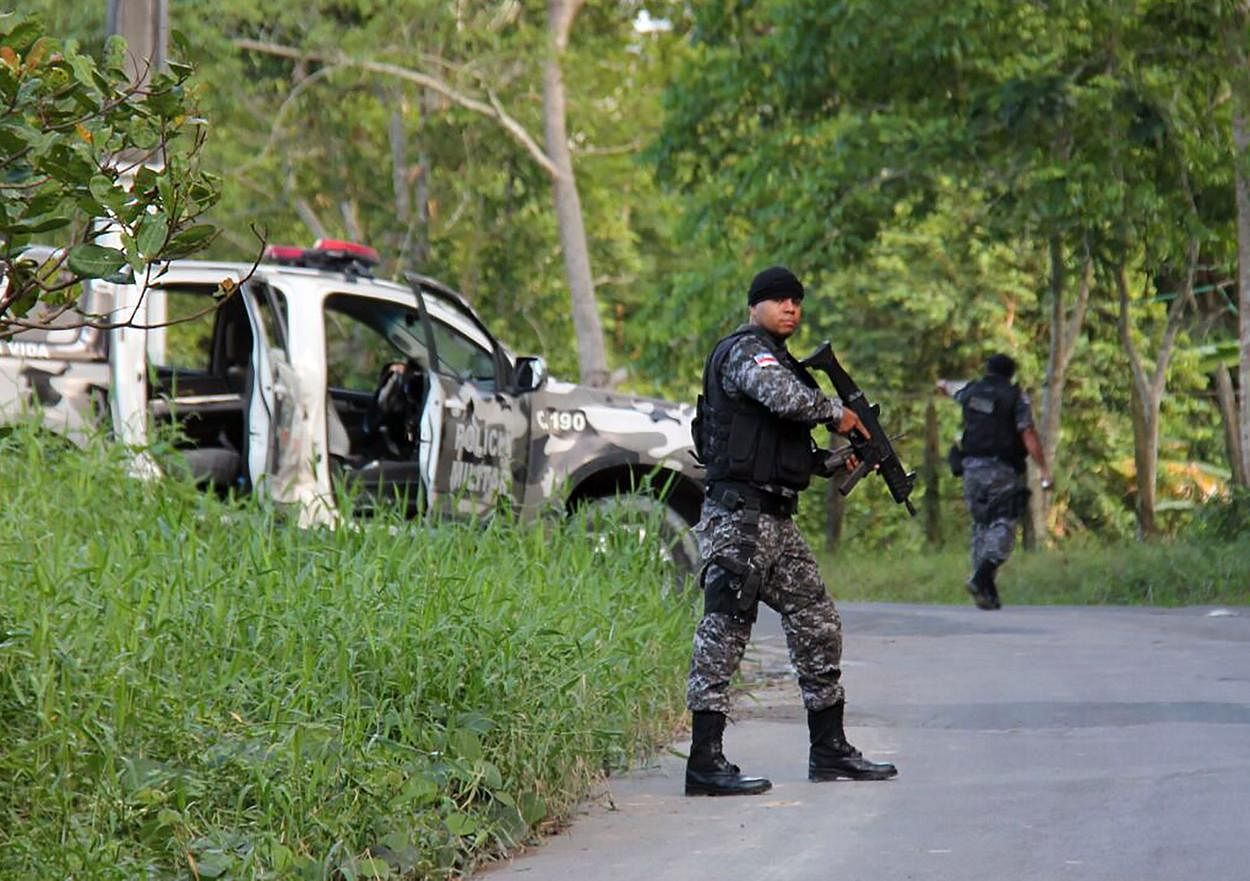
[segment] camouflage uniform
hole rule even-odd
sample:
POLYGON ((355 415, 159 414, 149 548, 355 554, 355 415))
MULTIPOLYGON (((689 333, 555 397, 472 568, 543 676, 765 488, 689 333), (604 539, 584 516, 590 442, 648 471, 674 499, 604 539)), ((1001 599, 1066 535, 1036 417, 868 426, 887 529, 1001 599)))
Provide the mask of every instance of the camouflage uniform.
POLYGON ((977 570, 982 562, 989 562, 997 567, 1006 562, 1014 547, 1016 527, 1027 497, 1024 475, 1018 474, 1013 467, 994 458, 977 457, 964 460, 963 489, 964 498, 972 519, 971 562, 973 571, 977 570))
MULTIPOLYGON (((790 517, 760 514, 755 554, 747 562, 763 576, 758 598, 779 613, 807 710, 821 710, 844 700, 840 666, 842 642, 840 616, 824 585, 813 555, 790 517)), ((802 384, 786 367, 780 366, 759 338, 744 335, 735 343, 722 367, 721 384, 730 397, 748 396, 781 417, 815 423, 837 422, 842 416, 842 403, 802 384)), ((686 702, 690 710, 729 713, 729 683, 742 658, 755 617, 754 612, 736 613, 707 611, 696 629, 686 702)), ((706 499, 695 532, 702 558, 708 560, 741 542, 746 527, 741 509, 733 511, 713 500, 706 499)), ((794 497, 798 493, 787 487, 759 486, 774 495, 794 497)))
MULTIPOLYGON (((972 522, 971 562, 974 573, 983 561, 999 566, 1006 562, 1014 547, 1016 526, 1027 505, 1028 491, 1025 475, 996 457, 966 457, 963 461, 963 494, 972 522)), ((1021 432, 1034 425, 1028 394, 1021 391, 1015 408, 1014 419, 1017 431, 1021 432)), ((961 395, 969 386, 965 386, 953 395, 962 404, 961 395)))

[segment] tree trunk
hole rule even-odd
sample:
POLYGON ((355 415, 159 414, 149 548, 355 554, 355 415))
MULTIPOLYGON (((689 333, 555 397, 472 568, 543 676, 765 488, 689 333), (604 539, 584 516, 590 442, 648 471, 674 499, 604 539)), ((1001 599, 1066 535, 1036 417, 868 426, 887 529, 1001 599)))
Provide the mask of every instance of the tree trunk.
MULTIPOLYGON (((415 166, 409 159, 409 144, 403 123, 404 113, 399 109, 392 111, 388 131, 392 157, 392 185, 395 201, 396 217, 404 223, 404 231, 396 249, 400 271, 423 271, 429 259, 430 192, 430 158, 425 145, 425 134, 429 115, 438 110, 437 102, 431 99, 429 90, 423 88, 418 92, 419 112, 417 122, 415 166)), ((391 99, 398 108, 402 101, 402 95, 396 94, 391 99)))
POLYGON ((843 531, 844 518, 846 502, 845 498, 837 489, 835 480, 826 480, 826 546, 830 553, 836 553, 839 549, 843 531))
MULTIPOLYGON (((1066 304, 1067 266, 1062 242, 1056 237, 1050 241, 1051 273, 1051 300, 1050 347, 1044 384, 1042 389, 1039 436, 1046 461, 1054 472, 1059 442, 1063 397, 1067 374, 1077 342, 1082 332, 1092 286, 1093 264, 1088 252, 1082 247, 1081 274, 1075 299, 1070 308, 1066 304)), ((1048 534, 1047 496, 1040 490, 1040 481, 1034 468, 1030 470, 1031 503, 1025 533, 1026 544, 1048 534)))
POLYGON ((431 177, 432 163, 430 155, 423 140, 419 148, 415 187, 415 210, 409 227, 412 231, 409 236, 411 255, 409 261, 419 270, 424 269, 430 258, 431 220, 431 177))
POLYGON ((408 144, 403 120, 404 114, 400 108, 402 96, 397 89, 383 91, 383 96, 393 107, 388 120, 388 139, 391 155, 391 176, 396 218, 405 224, 410 223, 412 207, 411 191, 407 180, 408 168, 408 144))
POLYGON ((1232 11, 1232 17, 1221 33, 1227 61, 1225 67, 1229 76, 1234 152, 1234 184, 1238 254, 1238 332, 1239 346, 1238 387, 1239 470, 1243 480, 1250 480, 1250 55, 1247 51, 1245 36, 1250 19, 1250 1, 1241 0, 1232 11))
POLYGON ((1250 479, 1250 87, 1237 97, 1238 105, 1233 116, 1233 126, 1235 149, 1235 196, 1238 251, 1238 336, 1239 340, 1238 399, 1240 470, 1243 480, 1250 479))
POLYGON ((1246 471, 1244 470, 1238 423, 1238 411, 1236 394, 1228 368, 1222 364, 1215 368, 1214 377, 1217 404, 1220 413, 1224 436, 1227 459, 1229 463, 1231 480, 1234 485, 1245 489, 1248 485, 1246 471))
POLYGON ((328 231, 312 206, 307 200, 296 196, 290 175, 288 175, 283 189, 291 200, 291 205, 301 220, 310 231, 314 240, 329 237, 328 231))
POLYGON ((365 239, 359 216, 359 203, 354 199, 345 199, 340 201, 339 208, 344 230, 349 241, 361 242, 365 239))
POLYGON ((1196 240, 1191 240, 1187 249, 1187 266, 1182 290, 1169 306, 1166 323, 1156 355, 1153 373, 1147 374, 1132 338, 1128 285, 1125 266, 1119 265, 1113 269, 1119 300, 1118 323, 1122 346, 1128 360, 1132 379, 1131 394, 1137 497, 1138 536, 1147 540, 1156 536, 1155 508, 1159 413, 1161 400, 1166 384, 1166 371, 1185 310, 1192 301, 1195 276, 1200 249, 1196 240))
POLYGON ((597 387, 606 386, 609 378, 603 332, 596 301, 587 240, 566 131, 566 96, 560 61, 567 44, 572 23, 584 0, 548 0, 548 27, 549 49, 544 68, 544 90, 543 111, 546 152, 556 170, 552 181, 555 207, 571 300, 574 329, 577 342, 580 378, 583 383, 597 387))
POLYGON ((1136 510, 1139 538, 1150 539, 1157 535, 1157 526, 1155 518, 1157 453, 1158 439, 1157 420, 1150 417, 1151 410, 1142 399, 1141 391, 1135 381, 1131 389, 1131 410, 1134 433, 1134 451, 1136 498, 1136 510))
POLYGON ((932 546, 941 545, 941 499, 940 490, 942 458, 940 447, 939 430, 936 404, 931 398, 925 410, 925 440, 922 477, 924 487, 923 504, 925 515, 925 533, 927 543, 932 546))

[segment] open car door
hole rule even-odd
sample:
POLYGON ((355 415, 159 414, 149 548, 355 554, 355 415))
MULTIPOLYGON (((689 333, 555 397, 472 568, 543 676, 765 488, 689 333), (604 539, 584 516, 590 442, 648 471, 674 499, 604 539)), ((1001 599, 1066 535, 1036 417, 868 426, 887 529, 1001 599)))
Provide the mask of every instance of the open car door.
POLYGON ((115 439, 135 452, 130 469, 137 476, 152 477, 160 475, 160 469, 145 450, 148 444, 148 385, 146 352, 147 348, 147 307, 141 286, 133 284, 117 284, 101 281, 92 281, 97 296, 112 297, 114 307, 109 319, 117 325, 109 331, 109 403, 112 428, 115 439))
POLYGON ((422 417, 422 457, 429 479, 431 509, 450 515, 475 516, 489 512, 502 504, 519 505, 523 495, 529 442, 528 401, 511 393, 511 367, 503 350, 467 306, 450 293, 430 287, 425 279, 409 276, 423 325, 431 370, 429 394, 422 417))
POLYGON ((325 395, 308 383, 292 362, 287 306, 284 294, 261 278, 242 285, 241 293, 252 332, 251 368, 247 402, 247 469, 253 486, 280 504, 298 507, 300 525, 337 522, 338 515, 330 490, 327 466, 314 426, 324 422, 311 417, 325 405, 325 395))

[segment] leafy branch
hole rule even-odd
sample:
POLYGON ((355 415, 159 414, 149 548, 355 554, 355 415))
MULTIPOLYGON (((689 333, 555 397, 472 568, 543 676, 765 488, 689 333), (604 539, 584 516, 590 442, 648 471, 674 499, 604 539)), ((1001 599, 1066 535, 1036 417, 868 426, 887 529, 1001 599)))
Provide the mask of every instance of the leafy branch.
MULTIPOLYGON (((167 69, 133 83, 124 66, 126 43, 119 37, 111 38, 101 63, 47 35, 40 19, 15 17, 0 24, 0 339, 29 328, 46 327, 73 307, 78 284, 87 279, 122 280, 132 275, 150 280, 156 265, 203 250, 218 233, 217 227, 202 220, 221 194, 218 178, 199 169, 198 161, 208 130, 195 111, 191 67, 174 59, 167 69), (54 251, 30 249, 47 235, 56 235, 63 247, 54 251)), ((89 317, 85 324, 113 326, 89 317)), ((179 35, 174 44, 186 55, 179 35)))

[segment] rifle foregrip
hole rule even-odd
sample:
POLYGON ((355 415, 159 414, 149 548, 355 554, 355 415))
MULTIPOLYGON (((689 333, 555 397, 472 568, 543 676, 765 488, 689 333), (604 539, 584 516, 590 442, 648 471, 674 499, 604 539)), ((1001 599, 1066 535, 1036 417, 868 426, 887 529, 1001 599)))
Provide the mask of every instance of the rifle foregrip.
POLYGON ((837 488, 840 494, 844 496, 848 496, 862 478, 867 475, 871 466, 866 461, 861 460, 855 469, 848 473, 844 479, 838 484, 837 488))

